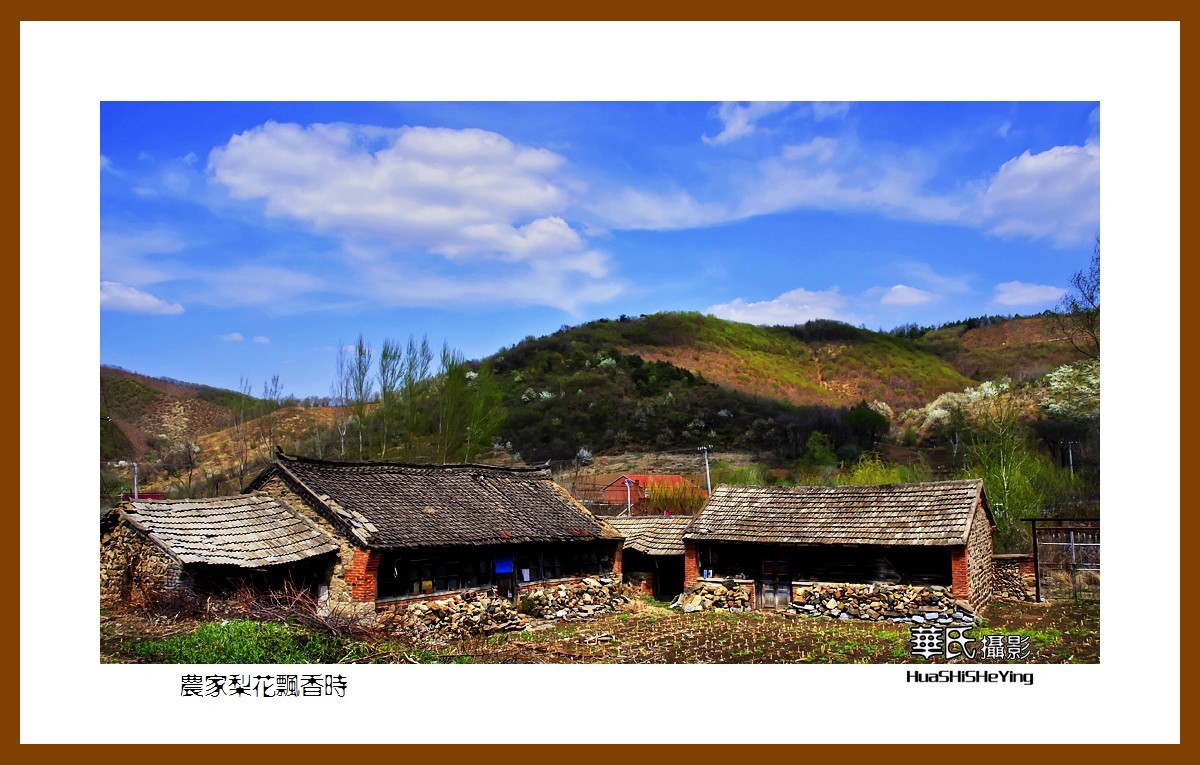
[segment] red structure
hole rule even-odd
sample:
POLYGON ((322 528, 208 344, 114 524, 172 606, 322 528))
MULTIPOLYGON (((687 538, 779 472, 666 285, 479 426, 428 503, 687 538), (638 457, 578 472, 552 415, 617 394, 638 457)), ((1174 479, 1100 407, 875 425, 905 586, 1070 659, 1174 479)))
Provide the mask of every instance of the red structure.
POLYGON ((678 497, 684 500, 701 500, 708 495, 706 491, 680 475, 663 475, 625 474, 604 487, 602 494, 602 503, 612 505, 629 505, 633 514, 646 512, 651 497, 678 497))

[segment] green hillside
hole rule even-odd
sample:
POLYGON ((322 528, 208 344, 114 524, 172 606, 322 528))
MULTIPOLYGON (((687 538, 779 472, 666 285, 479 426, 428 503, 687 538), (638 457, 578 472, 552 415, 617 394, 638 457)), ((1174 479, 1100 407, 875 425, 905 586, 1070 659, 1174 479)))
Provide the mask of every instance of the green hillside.
POLYGON ((783 456, 801 456, 812 431, 821 430, 840 448, 854 448, 855 436, 845 419, 846 407, 877 399, 903 409, 973 384, 946 362, 908 340, 826 320, 793 327, 759 327, 692 313, 660 313, 637 318, 603 319, 523 341, 490 357, 509 412, 502 436, 528 459, 566 458, 582 447, 589 450, 640 447, 660 449, 693 448, 703 444, 769 450, 783 456))

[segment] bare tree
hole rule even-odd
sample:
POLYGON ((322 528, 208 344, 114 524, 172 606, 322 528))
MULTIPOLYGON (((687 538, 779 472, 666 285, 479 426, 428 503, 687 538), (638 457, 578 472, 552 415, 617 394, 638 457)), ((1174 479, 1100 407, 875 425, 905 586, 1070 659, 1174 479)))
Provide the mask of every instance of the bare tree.
POLYGON ((250 381, 244 377, 239 380, 239 395, 232 412, 232 444, 240 490, 245 488, 245 478, 250 468, 252 450, 249 443, 249 429, 247 423, 250 418, 253 400, 250 381))
POLYGON ((1100 240, 1097 236, 1089 269, 1076 272, 1070 279, 1070 289, 1059 303, 1056 320, 1063 335, 1078 352, 1089 358, 1100 360, 1100 240))
POLYGON ((276 425, 276 413, 280 406, 282 390, 279 375, 274 375, 270 381, 264 381, 261 403, 263 414, 258 418, 259 448, 264 460, 268 462, 273 458, 277 440, 276 425))
POLYGON ((364 437, 366 408, 374 392, 374 382, 371 376, 372 350, 365 342, 360 332, 349 370, 349 377, 351 401, 358 430, 359 444, 359 458, 361 459, 365 453, 364 437))
POLYGON ((331 387, 331 403, 335 406, 333 420, 335 429, 339 435, 340 458, 344 460, 346 456, 346 437, 350 420, 348 409, 350 394, 350 369, 346 353, 346 347, 339 338, 337 352, 335 377, 331 387))

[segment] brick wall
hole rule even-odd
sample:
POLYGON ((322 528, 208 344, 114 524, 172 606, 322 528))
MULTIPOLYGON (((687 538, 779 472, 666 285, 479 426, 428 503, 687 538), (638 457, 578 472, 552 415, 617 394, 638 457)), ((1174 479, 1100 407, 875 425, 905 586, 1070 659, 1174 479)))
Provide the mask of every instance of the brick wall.
POLYGON ((981 504, 975 509, 966 546, 953 548, 951 558, 952 580, 952 593, 954 597, 966 601, 976 613, 980 612, 990 600, 993 587, 993 568, 992 559, 993 551, 992 530, 985 512, 981 504))
POLYGON ((623 573, 623 541, 619 541, 614 544, 615 552, 613 558, 612 574, 619 575, 623 573))
POLYGON ((689 540, 684 540, 684 588, 686 592, 699 580, 700 571, 698 559, 698 552, 695 543, 689 540))
POLYGON ((355 549, 352 554, 350 565, 345 568, 344 578, 350 590, 350 596, 353 601, 373 603, 376 599, 378 570, 381 560, 381 552, 373 550, 355 549))

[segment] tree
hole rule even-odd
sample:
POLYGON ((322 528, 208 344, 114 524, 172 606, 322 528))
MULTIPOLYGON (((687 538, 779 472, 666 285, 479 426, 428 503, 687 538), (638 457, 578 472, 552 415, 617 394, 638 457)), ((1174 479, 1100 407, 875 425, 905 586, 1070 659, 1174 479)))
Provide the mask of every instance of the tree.
POLYGON ((470 408, 467 369, 462 356, 444 343, 441 354, 437 388, 438 404, 437 452, 442 463, 448 462, 450 457, 459 455, 463 448, 470 408))
POLYGON ((1080 354, 1092 359, 1099 359, 1100 349, 1100 242, 1097 236, 1092 257, 1088 270, 1076 272, 1070 279, 1070 289, 1059 303, 1056 321, 1063 336, 1080 354))
POLYGON ((388 445, 388 425, 395 417, 396 402, 403 372, 402 364, 403 358, 402 350, 399 344, 389 339, 385 339, 381 348, 378 366, 378 375, 380 390, 381 458, 386 456, 388 445))
POLYGON ((232 411, 232 444, 240 490, 245 488, 245 478, 249 470, 252 451, 248 442, 249 430, 247 423, 250 417, 253 401, 250 381, 244 377, 239 380, 239 395, 232 411))
POLYGON ((491 363, 483 362, 476 373, 467 373, 470 399, 463 452, 463 461, 470 462, 499 435, 500 429, 507 413, 503 405, 503 394, 495 378, 491 363))
POLYGON ((418 346, 414 336, 410 335, 402 365, 403 369, 400 384, 400 395, 402 410, 405 452, 411 457, 415 447, 415 437, 426 430, 427 402, 429 391, 428 377, 433 356, 427 337, 424 336, 418 346))
POLYGON ((339 338, 336 360, 335 378, 331 386, 331 396, 336 406, 333 419, 334 427, 339 434, 340 458, 344 460, 346 456, 346 436, 351 418, 348 413, 351 385, 350 366, 347 358, 346 347, 339 338))
POLYGON ((373 352, 360 333, 349 367, 349 389, 352 407, 358 431, 359 443, 359 458, 361 459, 365 452, 364 436, 366 408, 374 392, 374 382, 371 376, 371 371, 373 352))
POLYGON ((268 381, 264 381, 261 405, 263 413, 258 419, 259 441, 259 448, 265 462, 269 462, 273 457, 276 445, 277 435, 275 427, 276 422, 275 413, 280 406, 282 390, 279 375, 275 375, 268 381))
POLYGON ((870 449, 880 436, 887 432, 890 425, 889 418, 872 408, 866 401, 862 400, 861 402, 848 410, 845 417, 846 422, 859 444, 865 449, 870 449))

